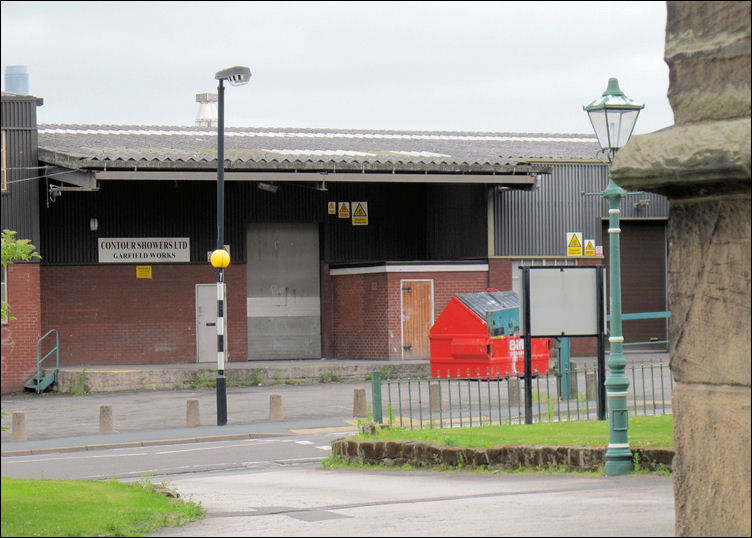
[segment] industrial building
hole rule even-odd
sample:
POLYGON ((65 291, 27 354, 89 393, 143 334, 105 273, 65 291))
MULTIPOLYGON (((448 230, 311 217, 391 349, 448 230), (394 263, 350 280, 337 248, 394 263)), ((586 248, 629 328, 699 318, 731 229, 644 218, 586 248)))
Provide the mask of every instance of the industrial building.
MULTIPOLYGON (((607 168, 593 135, 253 128, 225 129, 225 242, 233 260, 226 272, 228 360, 313 359, 428 359, 428 330, 454 295, 491 289, 518 290, 519 266, 602 264, 609 257, 605 232, 607 204, 598 194, 607 184, 607 168), (568 235, 575 232, 589 245, 580 255, 567 255, 568 235)), ((53 328, 59 333, 61 365, 163 364, 216 361, 216 274, 207 261, 216 241, 216 130, 197 121, 195 126, 36 125, 37 97, 2 93, 3 170, 2 225, 37 245, 42 262, 11 265, 3 276, 3 292, 18 319, 2 324, 2 392, 17 391, 34 374, 37 339, 53 328)), ((668 208, 664 197, 640 193, 623 201, 622 249, 624 312, 666 311, 666 228, 668 208)), ((666 349, 666 320, 654 319, 624 324, 626 341, 657 341, 657 349, 666 349)), ((573 354, 596 354, 592 341, 573 344, 573 354)))

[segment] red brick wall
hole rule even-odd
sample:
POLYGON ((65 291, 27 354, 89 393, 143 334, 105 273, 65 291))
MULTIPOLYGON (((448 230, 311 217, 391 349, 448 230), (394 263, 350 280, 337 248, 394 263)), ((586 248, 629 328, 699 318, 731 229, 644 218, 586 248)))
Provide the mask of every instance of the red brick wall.
POLYGON ((343 275, 332 277, 332 343, 333 359, 364 359, 383 360, 388 358, 387 343, 387 314, 386 273, 343 275))
MULTIPOLYGON (((61 340, 61 365, 100 365, 188 363, 196 361, 196 328, 195 283, 216 283, 216 272, 210 266, 188 265, 183 266, 153 264, 151 279, 137 279, 135 265, 115 265, 43 267, 41 275, 42 323, 44 330, 57 329, 61 340)), ((241 264, 226 268, 228 341, 227 346, 230 361, 247 361, 246 286, 245 265, 241 264)))
MULTIPOLYGON (((2 327, 1 393, 22 391, 24 384, 36 373, 36 344, 41 335, 40 274, 40 264, 15 264, 8 267, 8 301, 11 306, 11 316, 17 318, 2 327)), ((46 363, 54 359, 48 359, 46 363)))
POLYGON ((494 288, 500 291, 510 291, 513 289, 512 274, 512 261, 508 259, 495 259, 493 258, 488 260, 489 268, 488 278, 489 284, 488 288, 494 288))
POLYGON ((424 280, 433 280, 434 304, 434 322, 455 294, 484 291, 488 286, 488 273, 484 271, 474 272, 449 272, 379 273, 331 276, 330 282, 323 285, 324 316, 327 317, 326 290, 331 288, 331 358, 341 359, 402 360, 401 280, 407 279, 424 280))

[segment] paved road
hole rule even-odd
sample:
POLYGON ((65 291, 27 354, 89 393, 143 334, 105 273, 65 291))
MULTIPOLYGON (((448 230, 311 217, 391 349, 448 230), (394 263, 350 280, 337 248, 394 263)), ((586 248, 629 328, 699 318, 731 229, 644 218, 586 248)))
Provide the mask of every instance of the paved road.
POLYGON ((104 480, 112 478, 127 480, 150 476, 170 477, 176 475, 221 470, 258 470, 302 463, 317 463, 330 454, 332 440, 347 434, 347 432, 325 432, 325 428, 288 435, 281 434, 270 437, 217 441, 189 442, 148 446, 136 446, 85 451, 55 452, 2 457, 2 475, 6 477, 40 479, 71 479, 104 480))
POLYGON ((349 469, 323 470, 319 465, 289 466, 275 471, 206 474, 182 478, 170 477, 167 486, 175 488, 186 498, 200 501, 209 513, 207 519, 177 528, 165 528, 154 536, 532 536, 674 536, 674 506, 671 478, 648 475, 630 475, 606 478, 559 475, 371 470, 367 471, 349 469))

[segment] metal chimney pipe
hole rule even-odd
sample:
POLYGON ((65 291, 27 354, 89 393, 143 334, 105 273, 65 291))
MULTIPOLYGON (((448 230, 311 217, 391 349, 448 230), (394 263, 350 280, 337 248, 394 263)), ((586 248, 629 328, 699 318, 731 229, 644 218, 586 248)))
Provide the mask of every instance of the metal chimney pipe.
POLYGON ((196 95, 196 101, 199 105, 195 121, 195 125, 201 127, 211 127, 216 128, 218 125, 218 117, 216 105, 219 96, 215 93, 201 93, 196 95))
POLYGON ((5 77, 5 91, 11 93, 22 95, 29 95, 29 87, 28 83, 29 79, 27 66, 21 65, 11 65, 6 66, 5 77))

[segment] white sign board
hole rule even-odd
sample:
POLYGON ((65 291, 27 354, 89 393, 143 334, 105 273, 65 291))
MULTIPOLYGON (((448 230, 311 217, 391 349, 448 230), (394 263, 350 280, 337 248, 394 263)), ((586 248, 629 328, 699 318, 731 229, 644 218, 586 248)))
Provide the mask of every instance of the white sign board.
POLYGON ((98 263, 134 263, 141 264, 190 262, 190 239, 186 237, 180 238, 98 238, 98 263))
MULTIPOLYGON (((534 337, 545 336, 592 336, 600 334, 598 323, 598 267, 548 267, 544 268, 529 268, 530 336, 534 337)), ((526 286, 523 286, 521 306, 521 321, 524 320, 526 286)))

